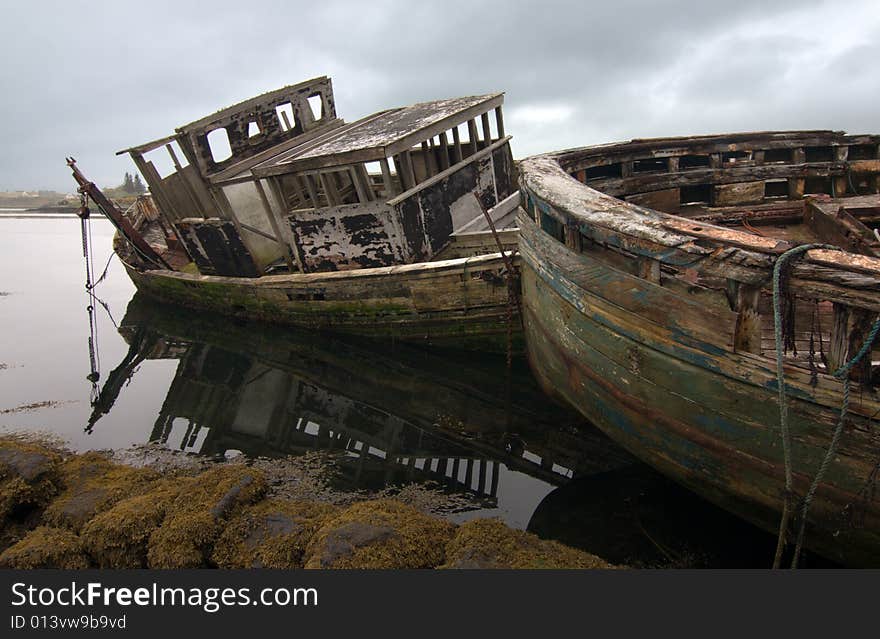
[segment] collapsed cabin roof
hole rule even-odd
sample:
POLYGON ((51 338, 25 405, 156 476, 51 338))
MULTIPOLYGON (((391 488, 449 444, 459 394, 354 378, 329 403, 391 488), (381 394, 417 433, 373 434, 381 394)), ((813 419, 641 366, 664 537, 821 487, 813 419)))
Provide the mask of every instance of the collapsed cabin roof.
POLYGON ((501 105, 503 101, 503 92, 489 94, 437 100, 379 112, 343 127, 321 143, 305 150, 293 149, 255 167, 254 174, 260 177, 285 173, 291 173, 379 160, 392 156, 501 105))

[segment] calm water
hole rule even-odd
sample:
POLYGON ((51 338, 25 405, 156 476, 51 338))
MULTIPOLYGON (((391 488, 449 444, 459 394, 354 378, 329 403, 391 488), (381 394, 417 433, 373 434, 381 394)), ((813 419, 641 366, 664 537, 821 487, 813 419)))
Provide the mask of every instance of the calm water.
MULTIPOLYGON (((369 341, 233 321, 162 306, 138 296, 115 256, 97 294, 107 307, 97 307, 95 351, 99 379, 90 383, 89 324, 78 218, 22 219, 0 217, 0 430, 52 433, 77 450, 119 448, 150 442, 197 454, 220 455, 229 450, 271 457, 321 450, 338 454, 340 461, 334 482, 341 488, 379 489, 394 484, 431 481, 467 498, 471 505, 456 517, 499 516, 509 524, 595 552, 613 561, 639 565, 768 566, 776 540, 684 491, 631 458, 575 414, 550 402, 541 393, 522 360, 508 374, 504 358, 452 351, 425 350, 401 343, 369 341)), ((101 273, 111 254, 112 228, 104 219, 91 222, 96 270, 101 273)))

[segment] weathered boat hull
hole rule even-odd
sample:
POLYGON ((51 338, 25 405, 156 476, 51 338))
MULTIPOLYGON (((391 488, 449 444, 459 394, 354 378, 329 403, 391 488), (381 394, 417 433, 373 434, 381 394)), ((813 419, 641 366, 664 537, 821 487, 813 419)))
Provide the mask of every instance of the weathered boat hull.
MULTIPOLYGON (((528 213, 519 214, 523 293, 523 328, 529 362, 543 389, 573 406, 619 444, 660 471, 708 499, 772 532, 778 528, 784 493, 784 471, 774 369, 760 358, 721 347, 711 335, 713 323, 726 320, 686 298, 647 280, 619 271, 596 257, 572 251, 543 232, 528 213)), ((870 494, 880 448, 864 415, 855 415, 811 507, 807 530, 807 546, 846 565, 880 566, 880 510, 870 494)), ((794 379, 789 386, 795 492, 803 496, 829 444, 842 397, 826 387, 812 388, 807 380, 794 379)), ((529 193, 536 208, 549 207, 529 193)))
POLYGON ((424 343, 452 344, 484 350, 502 351, 507 348, 509 323, 514 348, 521 348, 520 324, 516 306, 510 306, 504 261, 499 253, 417 264, 314 274, 290 274, 252 278, 209 276, 164 270, 141 270, 122 260, 130 277, 138 289, 147 295, 169 303, 234 316, 302 327, 361 335, 386 336, 424 343))

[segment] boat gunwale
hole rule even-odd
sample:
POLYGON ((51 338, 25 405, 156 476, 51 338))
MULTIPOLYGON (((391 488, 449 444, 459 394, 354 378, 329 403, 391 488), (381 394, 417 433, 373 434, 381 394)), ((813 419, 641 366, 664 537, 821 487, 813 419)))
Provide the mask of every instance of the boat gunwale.
MULTIPOLYGON (((583 225, 594 226, 644 242, 654 243, 672 251, 690 254, 695 260, 718 257, 719 248, 735 252, 736 257, 724 251, 723 257, 762 271, 768 279, 776 257, 796 245, 790 242, 763 237, 641 206, 604 193, 580 182, 566 172, 560 163, 565 155, 579 150, 538 155, 519 162, 521 191, 543 212, 564 223, 571 220, 583 225), (698 243, 707 240, 717 242, 721 247, 706 247, 698 243)), ((813 249, 806 252, 803 260, 817 266, 839 271, 840 275, 861 274, 880 278, 880 259, 841 250, 813 249)), ((671 252, 649 251, 652 257, 662 262, 673 264, 671 252)), ((602 145, 606 153, 612 147, 602 145)))

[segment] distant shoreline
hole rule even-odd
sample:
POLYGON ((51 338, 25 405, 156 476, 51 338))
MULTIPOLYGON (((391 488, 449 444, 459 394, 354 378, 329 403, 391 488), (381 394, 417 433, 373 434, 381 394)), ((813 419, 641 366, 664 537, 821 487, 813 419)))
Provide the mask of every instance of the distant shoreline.
MULTIPOLYGON (((62 205, 48 205, 30 208, 14 207, 0 207, 0 217, 11 218, 43 217, 47 215, 58 216, 73 216, 78 213, 79 207, 62 205)), ((90 209, 92 216, 104 217, 101 211, 95 208, 90 209)))

